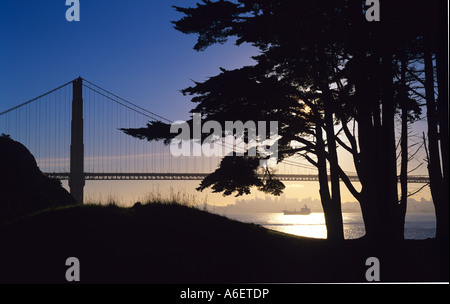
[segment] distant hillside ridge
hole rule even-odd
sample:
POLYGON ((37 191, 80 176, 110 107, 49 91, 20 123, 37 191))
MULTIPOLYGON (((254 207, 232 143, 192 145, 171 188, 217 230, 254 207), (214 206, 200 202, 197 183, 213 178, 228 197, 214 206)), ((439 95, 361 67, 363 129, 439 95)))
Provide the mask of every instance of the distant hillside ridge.
POLYGON ((60 181, 45 176, 40 170, 34 157, 24 145, 12 139, 8 135, 2 134, 0 137, 0 223, 16 219, 27 214, 50 208, 75 205, 76 203, 72 196, 63 188, 60 181))

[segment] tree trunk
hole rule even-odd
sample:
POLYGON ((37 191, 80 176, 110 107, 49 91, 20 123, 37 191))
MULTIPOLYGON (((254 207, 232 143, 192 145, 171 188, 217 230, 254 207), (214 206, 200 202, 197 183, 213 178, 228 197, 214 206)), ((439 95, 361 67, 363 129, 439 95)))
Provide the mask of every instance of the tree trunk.
POLYGON ((316 146, 317 164, 319 176, 319 181, 320 189, 319 189, 327 230, 327 239, 335 241, 339 241, 344 239, 343 231, 342 214, 336 211, 336 206, 331 197, 328 182, 328 177, 326 161, 326 153, 321 123, 318 118, 316 125, 316 138, 317 142, 316 146))
MULTIPOLYGON (((358 141, 360 149, 359 157, 360 169, 359 176, 362 188, 360 199, 360 203, 366 230, 366 238, 382 241, 387 238, 403 238, 402 232, 399 228, 398 205, 397 172, 394 117, 396 105, 394 101, 393 70, 393 50, 389 47, 394 44, 394 36, 389 37, 390 29, 388 24, 383 23, 373 28, 373 40, 365 45, 360 41, 352 51, 353 69, 353 79, 355 86, 356 107, 358 126, 358 141)), ((359 40, 361 29, 366 28, 363 18, 361 1, 349 1, 351 28, 354 40, 359 40)), ((387 23, 389 18, 385 18, 387 23)))
POLYGON ((446 241, 448 247, 449 225, 449 175, 449 134, 448 130, 449 124, 448 116, 449 112, 448 71, 449 66, 448 59, 448 33, 447 20, 448 2, 444 0, 438 1, 438 29, 436 29, 438 33, 438 42, 436 54, 437 80, 438 87, 437 114, 439 127, 443 177, 442 184, 441 198, 439 210, 439 215, 437 231, 437 237, 446 241))
MULTIPOLYGON (((357 115, 356 117, 358 132, 359 155, 353 155, 354 158, 358 156, 359 168, 358 176, 361 184, 360 200, 359 200, 366 232, 365 237, 371 239, 375 238, 379 230, 378 223, 378 217, 376 206, 380 193, 377 189, 378 173, 378 165, 375 158, 378 155, 374 129, 374 122, 372 114, 373 98, 369 92, 370 87, 369 82, 369 70, 367 67, 369 60, 367 53, 368 46, 362 41, 355 44, 351 52, 353 56, 352 72, 355 89, 355 107, 357 115)), ((358 41, 359 37, 363 36, 362 30, 366 21, 362 9, 361 1, 349 1, 349 19, 351 22, 351 31, 353 40, 358 41)))
POLYGON ((333 214, 333 227, 339 227, 332 239, 339 240, 344 240, 343 223, 341 205, 340 181, 339 178, 339 168, 337 152, 337 148, 335 139, 333 119, 329 109, 327 109, 325 115, 325 125, 327 137, 330 168, 331 192, 330 213, 333 214))
POLYGON ((399 229, 399 214, 397 174, 397 163, 395 129, 395 121, 396 103, 394 97, 394 75, 393 58, 395 42, 394 37, 391 33, 394 25, 391 21, 396 19, 388 9, 385 14, 385 19, 374 31, 374 38, 373 55, 375 59, 382 59, 376 61, 380 67, 379 71, 374 73, 374 77, 378 80, 379 87, 381 95, 380 102, 374 109, 381 109, 381 127, 375 125, 377 144, 379 150, 379 154, 374 156, 374 160, 378 165, 378 180, 376 184, 381 195, 380 199, 377 203, 378 219, 381 224, 379 234, 382 239, 402 239, 403 235, 401 229, 399 229))
POLYGON ((398 212, 399 220, 399 233, 404 236, 404 232, 405 218, 407 206, 408 188, 407 178, 408 168, 408 110, 407 106, 408 98, 406 83, 406 71, 407 63, 404 52, 401 59, 401 85, 400 92, 401 114, 401 141, 400 145, 401 149, 401 169, 400 176, 401 196, 399 208, 398 212))
POLYGON ((437 223, 436 236, 439 237, 441 233, 448 236, 448 213, 444 215, 446 204, 448 212, 448 200, 444 201, 445 197, 446 185, 443 184, 439 147, 438 118, 434 93, 434 83, 433 66, 431 48, 431 42, 429 37, 425 37, 425 50, 424 54, 425 70, 425 87, 427 111, 428 131, 428 153, 429 157, 428 162, 428 169, 430 180, 430 188, 433 201, 435 208, 436 219, 437 223))
POLYGON ((327 59, 324 46, 316 46, 318 62, 317 61, 318 77, 318 83, 323 95, 324 127, 326 134, 328 153, 328 159, 330 166, 331 196, 328 211, 332 217, 328 220, 332 222, 334 229, 340 227, 337 231, 329 232, 333 239, 338 240, 344 240, 342 212, 341 207, 341 198, 339 172, 339 167, 335 134, 334 129, 334 122, 333 118, 334 108, 334 100, 328 84, 327 65, 327 59))

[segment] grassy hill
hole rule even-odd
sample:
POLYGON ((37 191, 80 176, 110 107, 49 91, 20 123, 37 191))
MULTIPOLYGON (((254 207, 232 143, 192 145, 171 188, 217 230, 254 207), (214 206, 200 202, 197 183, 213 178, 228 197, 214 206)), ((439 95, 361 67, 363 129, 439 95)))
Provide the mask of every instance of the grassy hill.
POLYGON ((401 242, 380 247, 361 239, 338 243, 292 236, 268 230, 256 225, 245 224, 183 205, 153 203, 131 208, 88 205, 49 210, 23 218, 0 228, 0 238, 2 242, 0 253, 0 283, 65 283, 66 261, 67 257, 77 257, 80 262, 81 283, 239 283, 278 282, 365 282, 365 260, 372 255, 381 259, 381 281, 436 281, 440 279, 439 246, 435 240, 401 242))

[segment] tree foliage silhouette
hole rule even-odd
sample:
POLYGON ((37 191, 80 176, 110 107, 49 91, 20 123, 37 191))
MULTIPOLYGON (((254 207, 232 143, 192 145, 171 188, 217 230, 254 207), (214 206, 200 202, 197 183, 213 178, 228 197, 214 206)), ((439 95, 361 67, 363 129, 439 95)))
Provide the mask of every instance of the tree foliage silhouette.
MULTIPOLYGON (((253 57, 257 64, 230 71, 221 68, 221 74, 183 90, 183 94, 192 96, 192 101, 198 105, 191 111, 201 113, 204 118, 221 122, 228 120, 279 121, 279 161, 293 155, 301 155, 318 169, 321 199, 325 215, 329 239, 343 239, 340 186, 341 180, 360 203, 367 236, 375 238, 403 238, 407 190, 406 185, 408 155, 407 134, 407 123, 419 118, 421 98, 414 95, 417 76, 412 72, 427 51, 437 55, 436 23, 438 12, 437 6, 424 0, 382 2, 381 22, 367 22, 364 13, 365 1, 343 0, 314 1, 292 0, 240 0, 236 2, 221 0, 214 2, 206 0, 192 8, 174 7, 185 16, 173 24, 182 33, 199 35, 194 49, 201 51, 212 45, 235 39, 237 45, 249 43, 260 49, 260 55, 253 57), (354 186, 340 165, 337 151, 338 147, 347 151, 351 156, 361 184, 360 191, 354 186), (402 188, 400 201, 397 184, 398 176, 397 144, 395 118, 399 114, 402 120, 401 165, 402 188)), ((280 193, 282 186, 273 176, 273 171, 266 180, 256 173, 258 169, 252 165, 244 166, 245 162, 254 162, 253 157, 238 160, 224 159, 219 169, 202 182, 200 189, 208 187, 228 195, 236 191, 240 194, 247 193, 252 185, 268 192, 280 193)), ((150 124, 147 129, 129 129, 124 131, 131 135, 151 139, 161 133, 150 124)), ((442 99, 439 94, 441 112, 428 114, 440 121, 431 123, 432 129, 440 123, 441 131, 445 134, 442 99)), ((439 156, 436 152, 437 140, 431 131, 430 136, 430 163, 439 156)), ((448 156, 443 156, 444 173, 439 180, 448 179, 448 156)), ((428 92, 427 97, 432 108, 437 107, 431 98, 435 94, 428 92)), ((441 138, 442 152, 448 147, 448 140, 441 138)), ((434 84, 434 77, 428 74, 429 88, 434 84)), ((443 184, 432 180, 437 190, 443 184)), ((442 80, 440 89, 445 90, 442 80)))

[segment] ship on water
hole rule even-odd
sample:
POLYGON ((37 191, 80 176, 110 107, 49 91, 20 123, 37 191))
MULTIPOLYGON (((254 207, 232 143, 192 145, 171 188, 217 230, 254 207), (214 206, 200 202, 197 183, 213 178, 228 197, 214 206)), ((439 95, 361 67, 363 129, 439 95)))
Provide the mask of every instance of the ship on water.
POLYGON ((307 205, 303 205, 305 206, 298 211, 295 208, 292 212, 292 210, 283 210, 284 215, 307 215, 311 214, 311 210, 307 205))

